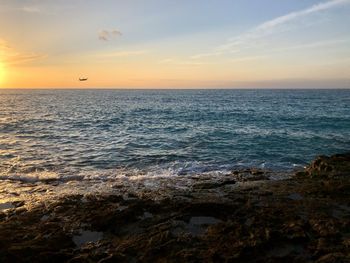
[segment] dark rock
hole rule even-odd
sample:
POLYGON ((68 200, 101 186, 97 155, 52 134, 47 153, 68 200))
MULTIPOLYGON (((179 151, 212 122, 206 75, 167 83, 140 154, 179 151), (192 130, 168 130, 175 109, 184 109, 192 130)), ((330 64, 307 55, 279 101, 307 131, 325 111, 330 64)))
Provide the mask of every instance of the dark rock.
POLYGON ((334 155, 330 157, 326 156, 319 156, 307 167, 305 171, 306 175, 311 177, 326 178, 330 178, 342 176, 350 176, 350 153, 342 154, 334 155))
POLYGON ((292 194, 288 195, 288 198, 292 200, 297 200, 295 201, 300 200, 301 200, 304 198, 298 193, 290 193, 292 194))
POLYGON ((194 186, 195 189, 210 189, 222 187, 227 185, 231 185, 236 183, 236 180, 224 180, 226 181, 211 182, 199 183, 194 186))
POLYGON ((24 205, 26 203, 23 201, 16 201, 11 203, 16 207, 20 207, 24 205))
POLYGON ((316 262, 319 263, 343 263, 350 262, 350 255, 346 256, 342 253, 330 253, 328 254, 323 256, 319 258, 316 262))
POLYGON ((251 172, 252 175, 263 175, 264 173, 264 171, 256 169, 252 169, 251 172))
POLYGON ((328 262, 349 262, 350 234, 350 210, 349 206, 350 176, 346 176, 349 159, 343 155, 329 157, 321 157, 310 165, 305 174, 295 178, 276 181, 265 181, 250 183, 242 183, 243 187, 226 187, 236 183, 237 177, 248 178, 264 178, 266 173, 250 169, 234 173, 219 179, 197 178, 192 191, 177 189, 173 190, 163 197, 160 193, 165 190, 131 193, 126 190, 118 195, 106 195, 68 196, 45 205, 39 205, 28 211, 22 206, 4 210, 0 215, 0 262, 170 262, 328 262))
POLYGON ((6 214, 1 212, 0 213, 0 220, 4 219, 5 217, 6 219, 6 214))

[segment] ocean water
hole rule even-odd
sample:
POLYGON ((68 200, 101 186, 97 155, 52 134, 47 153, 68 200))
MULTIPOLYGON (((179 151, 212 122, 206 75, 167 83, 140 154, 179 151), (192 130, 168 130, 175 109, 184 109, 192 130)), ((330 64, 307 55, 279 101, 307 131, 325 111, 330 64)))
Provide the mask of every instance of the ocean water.
POLYGON ((266 169, 291 171, 305 165, 318 155, 339 153, 350 151, 350 90, 137 90, 0 90, 0 180, 33 182, 50 179, 63 181, 76 180, 96 180, 107 181, 120 176, 166 176, 170 177, 216 173, 226 173, 236 169, 254 167, 266 169))

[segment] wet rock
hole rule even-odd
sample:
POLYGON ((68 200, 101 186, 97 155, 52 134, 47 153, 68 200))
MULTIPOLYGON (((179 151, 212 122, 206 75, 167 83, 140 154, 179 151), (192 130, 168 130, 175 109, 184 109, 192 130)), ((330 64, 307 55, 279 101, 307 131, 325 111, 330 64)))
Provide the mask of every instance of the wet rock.
POLYGON ((6 214, 1 212, 0 213, 0 220, 4 219, 5 217, 6 219, 6 214))
POLYGON ((346 154, 342 154, 334 155, 330 157, 326 156, 320 156, 315 160, 307 167, 305 171, 306 175, 311 177, 326 178, 330 178, 342 176, 350 176, 350 153, 346 154))
POLYGON ((109 263, 122 262, 126 262, 128 261, 126 257, 124 256, 126 255, 120 254, 111 254, 107 256, 98 261, 98 263, 109 263))
POLYGON ((102 239, 103 237, 103 232, 99 232, 86 230, 80 230, 78 234, 73 236, 73 240, 74 244, 78 247, 81 247, 83 244, 91 242, 96 242, 102 239))
POLYGON ((222 187, 228 185, 232 185, 236 183, 236 180, 225 180, 223 181, 219 181, 215 182, 213 181, 201 183, 199 183, 195 185, 194 186, 195 189, 212 189, 222 187))
POLYGON ((327 239, 322 237, 323 238, 319 238, 317 241, 317 250, 318 252, 322 251, 320 252, 328 251, 329 249, 329 243, 327 239))
POLYGON ((53 211, 55 213, 57 213, 64 212, 67 208, 63 206, 56 206, 53 211))
POLYGON ((303 222, 299 220, 297 220, 284 224, 284 226, 282 232, 284 236, 291 240, 296 239, 301 240, 306 238, 307 236, 305 229, 306 227, 303 222))
POLYGON ((16 214, 21 214, 27 211, 28 210, 24 207, 20 207, 16 209, 16 214))
POLYGON ((288 195, 288 198, 292 200, 299 201, 297 200, 301 200, 304 198, 298 193, 290 193, 292 194, 288 195))
POLYGON ((269 257, 281 260, 284 258, 286 258, 288 256, 292 256, 296 254, 300 254, 303 250, 302 246, 300 244, 286 243, 282 243, 275 246, 267 253, 269 257))
POLYGON ((323 256, 319 258, 316 262, 319 263, 343 263, 350 262, 350 256, 346 256, 342 253, 330 253, 328 254, 323 256))
POLYGON ((323 220, 317 219, 313 219, 309 221, 309 223, 313 231, 319 236, 324 237, 337 235, 339 232, 338 228, 337 228, 335 223, 333 219, 323 220))
POLYGON ((0 203, 0 211, 6 210, 10 209, 15 208, 15 204, 14 206, 12 202, 6 202, 4 203, 0 203))
POLYGON ((66 196, 58 200, 53 200, 20 213, 15 212, 26 206, 13 207, 0 214, 0 262, 243 262, 349 262, 350 234, 350 210, 349 205, 350 177, 336 171, 337 167, 333 162, 343 162, 341 167, 345 168, 344 157, 323 157, 321 162, 313 164, 313 169, 321 171, 322 176, 304 176, 278 181, 253 181, 266 173, 249 169, 233 173, 221 178, 196 178, 191 191, 177 188, 152 190, 139 188, 135 190, 126 189, 115 195, 106 195, 66 196), (320 164, 331 159, 331 168, 320 164), (256 178, 249 182, 242 183, 242 178, 256 178), (234 183, 236 187, 228 187, 234 183))
POLYGON ((24 201, 16 201, 12 203, 14 206, 18 208, 19 207, 23 206, 25 203, 24 201))
POLYGON ((251 169, 250 174, 251 172, 251 174, 256 176, 257 175, 263 175, 265 172, 261 170, 255 169, 251 169))

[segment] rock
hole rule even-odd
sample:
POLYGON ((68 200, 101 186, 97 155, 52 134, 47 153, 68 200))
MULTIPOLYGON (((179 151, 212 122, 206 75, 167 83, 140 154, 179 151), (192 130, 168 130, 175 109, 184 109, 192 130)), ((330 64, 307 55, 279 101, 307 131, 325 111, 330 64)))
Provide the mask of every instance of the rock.
POLYGON ((0 262, 234 262, 305 262, 316 261, 321 263, 349 261, 350 235, 350 210, 349 206, 350 176, 346 176, 348 164, 348 159, 342 155, 333 157, 321 157, 310 165, 303 176, 277 181, 273 180, 255 183, 241 183, 232 188, 226 185, 235 184, 239 177, 246 178, 261 178, 267 174, 246 169, 220 178, 197 177, 191 190, 178 188, 143 191, 141 187, 132 193, 129 188, 116 195, 67 196, 63 198, 49 201, 43 205, 26 210, 24 205, 13 209, 22 213, 0 212, 0 262))
POLYGON ((251 176, 244 179, 242 180, 245 181, 260 181, 269 180, 269 177, 263 174, 257 174, 252 176, 251 176))
POLYGON ((319 258, 316 262, 317 263, 341 263, 350 262, 350 257, 348 256, 346 256, 342 253, 330 253, 328 254, 323 256, 319 258))
POLYGON ((303 198, 303 196, 298 193, 292 193, 290 194, 286 197, 292 200, 299 201, 297 200, 302 200, 303 198))
POLYGON ((251 169, 251 174, 254 175, 263 175, 264 173, 264 171, 256 169, 251 169))
POLYGON ((215 181, 209 182, 199 183, 195 185, 194 186, 195 189, 212 189, 222 187, 226 185, 231 185, 236 183, 236 180, 224 180, 226 181, 221 181, 213 182, 215 181))
POLYGON ((20 207, 16 209, 16 214, 20 214, 25 212, 28 210, 24 207, 20 207))
POLYGON ((121 254, 111 254, 106 257, 98 261, 98 263, 108 263, 123 262, 127 262, 127 260, 125 256, 121 254))
POLYGON ((0 212, 0 220, 4 219, 5 217, 6 219, 6 214, 2 212, 0 212))
POLYGON ((339 231, 333 218, 329 218, 328 220, 324 220, 316 219, 309 220, 309 223, 312 229, 318 236, 323 237, 328 237, 337 235, 339 231))
MULTIPOLYGON (((321 178, 330 178, 342 176, 350 176, 350 153, 346 154, 342 154, 334 155, 330 157, 324 156, 319 156, 306 168, 305 172, 307 176, 321 178)), ((300 172, 298 175, 302 175, 300 172)))
POLYGON ((231 173, 230 175, 236 179, 236 181, 246 182, 249 181, 256 181, 269 180, 268 171, 260 169, 254 168, 250 169, 237 170, 231 171, 231 173))
POLYGON ((25 203, 24 201, 16 201, 11 203, 13 204, 13 205, 18 208, 19 207, 23 206, 25 203))
POLYGON ((295 173, 295 176, 298 177, 304 177, 308 175, 309 174, 305 171, 299 171, 295 173))

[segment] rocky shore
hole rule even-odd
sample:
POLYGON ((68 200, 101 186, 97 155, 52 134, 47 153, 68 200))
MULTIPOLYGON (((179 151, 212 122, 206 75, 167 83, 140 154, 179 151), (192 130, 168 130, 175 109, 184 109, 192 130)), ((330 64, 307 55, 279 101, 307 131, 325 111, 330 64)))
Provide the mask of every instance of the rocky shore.
POLYGON ((246 262, 350 262, 350 153, 328 157, 324 156, 319 157, 304 170, 289 179, 281 180, 269 180, 262 171, 245 171, 250 176, 243 176, 242 171, 235 172, 218 181, 200 180, 190 189, 175 189, 166 195, 160 195, 156 192, 128 193, 110 195, 72 195, 48 202, 39 204, 29 209, 24 206, 25 201, 12 203, 5 212, 0 212, 0 262, 246 262), (248 178, 237 187, 238 176, 248 178))

